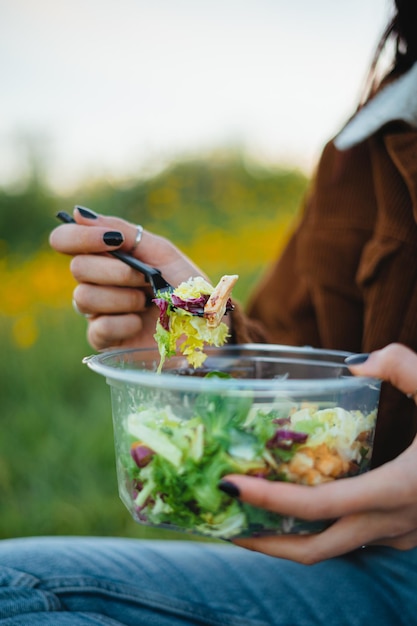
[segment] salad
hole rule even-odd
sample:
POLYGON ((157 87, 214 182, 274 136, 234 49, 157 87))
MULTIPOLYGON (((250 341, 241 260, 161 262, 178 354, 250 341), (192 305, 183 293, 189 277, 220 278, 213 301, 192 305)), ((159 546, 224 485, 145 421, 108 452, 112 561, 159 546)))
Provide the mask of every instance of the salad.
POLYGON ((217 347, 224 345, 230 335, 228 327, 221 319, 226 311, 234 309, 229 296, 238 276, 223 276, 218 285, 214 287, 201 277, 194 277, 182 283, 171 292, 160 293, 153 301, 159 308, 159 315, 154 336, 161 357, 158 372, 162 369, 165 359, 175 355, 178 351, 185 356, 189 364, 196 368, 201 366, 206 358, 203 350, 205 345, 213 345, 217 347))
MULTIPOLYGON (((179 529, 212 537, 227 538, 257 534, 273 534, 319 531, 331 522, 312 523, 285 517, 239 502, 218 489, 219 480, 228 473, 242 473, 267 479, 314 485, 366 471, 370 461, 377 410, 365 414, 360 411, 349 411, 337 406, 321 408, 311 404, 303 406, 282 397, 264 405, 250 398, 216 392, 200 394, 190 402, 189 413, 185 419, 183 410, 173 408, 169 402, 165 407, 150 398, 125 417, 122 427, 122 449, 119 455, 119 470, 124 479, 121 495, 137 521, 179 529)), ((221 375, 212 371, 208 376, 221 375)))

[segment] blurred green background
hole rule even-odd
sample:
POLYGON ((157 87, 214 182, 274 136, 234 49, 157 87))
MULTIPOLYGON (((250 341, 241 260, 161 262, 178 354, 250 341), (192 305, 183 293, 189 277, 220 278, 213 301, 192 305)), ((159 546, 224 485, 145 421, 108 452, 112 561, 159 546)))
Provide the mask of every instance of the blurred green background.
POLYGON ((44 534, 115 535, 136 537, 177 536, 135 525, 118 497, 115 468, 109 387, 82 363, 82 358, 93 352, 85 339, 86 321, 73 313, 70 295, 75 284, 69 272, 69 259, 54 252, 48 246, 48 233, 58 224, 54 216, 59 209, 71 212, 75 202, 106 214, 117 214, 170 238, 197 262, 215 282, 225 273, 238 273, 240 277, 233 295, 244 303, 252 286, 285 242, 307 187, 306 175, 279 166, 266 168, 233 152, 175 162, 152 178, 117 181, 96 180, 86 183, 70 196, 58 195, 49 188, 41 169, 34 164, 30 176, 16 189, 0 189, 0 274, 2 295, 0 305, 1 364, 0 369, 1 424, 0 435, 0 538, 44 534))

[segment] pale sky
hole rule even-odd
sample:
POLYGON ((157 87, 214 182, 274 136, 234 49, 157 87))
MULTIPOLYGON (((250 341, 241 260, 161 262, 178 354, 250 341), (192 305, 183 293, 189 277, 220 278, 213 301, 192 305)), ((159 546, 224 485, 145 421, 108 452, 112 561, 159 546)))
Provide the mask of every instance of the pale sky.
POLYGON ((51 184, 64 190, 95 174, 115 178, 133 175, 182 155, 188 156, 229 146, 240 147, 259 159, 299 166, 310 171, 324 142, 337 132, 354 109, 377 42, 390 13, 390 0, 165 0, 0 0, 0 186, 17 180, 25 173, 25 137, 37 137, 47 164, 51 184))

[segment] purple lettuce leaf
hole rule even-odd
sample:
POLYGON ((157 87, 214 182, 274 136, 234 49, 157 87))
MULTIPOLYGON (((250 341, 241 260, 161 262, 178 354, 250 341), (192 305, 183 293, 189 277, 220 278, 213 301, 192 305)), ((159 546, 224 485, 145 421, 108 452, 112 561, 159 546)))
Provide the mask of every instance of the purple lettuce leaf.
POLYGON ((202 312, 207 301, 210 295, 205 294, 201 294, 198 298, 194 298, 184 299, 180 297, 173 293, 171 296, 172 305, 176 308, 180 308, 190 313, 197 313, 202 312))
POLYGON ((305 443, 308 437, 308 434, 294 431, 287 429, 278 429, 275 433, 269 440, 266 444, 266 447, 270 449, 279 448, 285 450, 290 449, 294 444, 298 444, 305 443))
POLYGON ((158 306, 159 310, 159 321, 161 325, 165 330, 169 331, 169 317, 168 313, 170 305, 166 299, 162 298, 154 298, 152 301, 158 306))

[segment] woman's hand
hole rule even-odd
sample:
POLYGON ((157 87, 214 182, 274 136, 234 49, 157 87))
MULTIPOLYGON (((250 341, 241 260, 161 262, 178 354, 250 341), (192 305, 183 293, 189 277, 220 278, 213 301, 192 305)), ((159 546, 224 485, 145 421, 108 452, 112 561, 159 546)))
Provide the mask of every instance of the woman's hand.
MULTIPOLYGON (((156 306, 146 306, 152 294, 143 275, 107 253, 118 249, 132 254, 137 232, 136 226, 119 218, 98 215, 91 211, 74 209, 74 218, 77 223, 59 226, 50 234, 50 244, 57 251, 73 256, 70 267, 73 275, 79 284, 74 291, 74 301, 80 312, 89 316, 88 341, 97 350, 118 347, 137 347, 156 346, 153 339, 158 311, 156 306)), ((147 231, 143 231, 141 242, 134 248, 133 255, 147 264, 158 268, 166 279, 175 286, 193 276, 202 275, 201 271, 169 241, 147 231)))
MULTIPOLYGON (((238 539, 235 543, 246 548, 307 564, 311 564, 343 554, 365 545, 384 545, 403 550, 417 547, 417 437, 411 446, 393 461, 360 476, 338 480, 313 487, 277 482, 273 483, 266 480, 238 475, 224 476, 225 480, 236 486, 241 500, 283 515, 294 516, 308 520, 337 519, 335 523, 322 533, 306 536, 291 535, 259 538, 238 539)), ((384 379, 409 395, 417 391, 417 354, 400 344, 392 344, 381 350, 373 352, 363 364, 351 367, 352 373, 384 379)), ((401 428, 401 414, 395 417, 401 428)), ((412 396, 416 400, 417 394, 412 396)))

